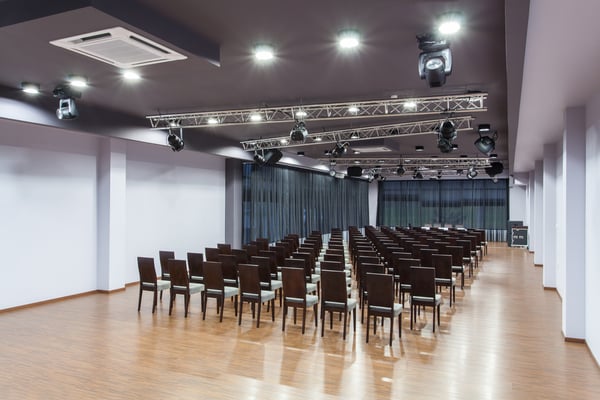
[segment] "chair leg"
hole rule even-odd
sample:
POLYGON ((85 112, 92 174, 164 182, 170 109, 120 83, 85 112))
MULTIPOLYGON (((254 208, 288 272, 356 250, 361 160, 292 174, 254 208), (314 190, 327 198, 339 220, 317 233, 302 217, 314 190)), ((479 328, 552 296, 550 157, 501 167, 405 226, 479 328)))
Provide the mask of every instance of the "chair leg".
POLYGON ((370 342, 369 341, 370 322, 370 316, 368 312, 367 315, 367 319, 366 336, 366 343, 370 342))
POLYGON ((399 329, 398 327, 399 331, 399 338, 403 337, 402 336, 402 313, 400 313, 398 317, 399 329))
POLYGON ((275 303, 275 299, 272 299, 271 302, 271 306, 272 322, 276 321, 275 320, 275 311, 274 307, 275 303))
MULTIPOLYGON (((140 289, 139 291, 138 306, 137 310, 139 313, 141 305, 142 291, 142 283, 140 283, 140 289)), ((154 310, 153 311, 154 313, 154 310)))
POLYGON ((313 311, 315 323, 315 327, 318 327, 318 303, 314 303, 316 304, 313 307, 313 311))
MULTIPOLYGON (((330 318, 330 329, 333 329, 333 312, 331 311, 329 312, 330 318)), ((340 315, 341 317, 341 314, 340 315)))
MULTIPOLYGON (((436 315, 436 307, 435 305, 431 308, 433 308, 433 331, 435 334, 435 327, 436 323, 435 325, 436 315)), ((439 308, 438 310, 438 319, 439 317, 439 308)))
MULTIPOLYGON (((157 295, 158 297, 157 291, 154 291, 153 296, 153 303, 152 312, 154 315, 157 305, 157 295)), ((140 302, 141 300, 141 291, 140 293, 140 302)), ((139 303, 138 305, 138 312, 139 310, 139 303)))
MULTIPOLYGON (((393 324, 394 326, 393 319, 393 313, 390 318, 390 336, 389 343, 390 347, 392 346, 393 336, 393 324)), ((382 317, 382 320, 384 320, 384 317, 382 317)))
POLYGON ((410 328, 412 331, 413 327, 413 311, 415 306, 414 306, 411 301, 410 308, 410 328))
POLYGON ((239 306, 238 323, 239 327, 241 324, 243 309, 243 303, 244 303, 243 299, 240 299, 239 306))
POLYGON ((173 304, 174 300, 174 294, 170 293, 170 297, 169 310, 169 315, 171 315, 172 311, 173 304))
MULTIPOLYGON (((224 298, 220 297, 222 298, 219 298, 220 306, 220 322, 222 322, 223 316, 224 302, 224 298)), ((234 305, 237 307, 237 304, 234 305)))
POLYGON ((305 330, 305 323, 307 310, 305 306, 303 309, 302 324, 302 334, 304 334, 305 330))
POLYGON ((284 306, 282 314, 282 333, 285 329, 285 326, 287 311, 288 306, 284 304, 284 306))
POLYGON ((320 314, 321 318, 321 324, 322 322, 321 329, 321 337, 325 336, 324 335, 325 318, 325 311, 323 307, 322 306, 320 314))
POLYGON ((184 317, 187 318, 188 311, 190 299, 190 295, 188 294, 184 294, 184 309, 185 309, 184 313, 184 317))
MULTIPOLYGON (((257 306, 258 307, 257 314, 257 328, 259 327, 260 321, 261 310, 262 304, 259 299, 257 306)), ((241 315, 240 316, 241 318, 241 315)))
POLYGON ((345 309, 343 323, 344 323, 343 334, 343 340, 345 340, 346 336, 347 324, 348 320, 347 322, 348 311, 346 310, 345 309))
POLYGON ((237 317, 237 311, 238 301, 238 297, 236 294, 234 297, 234 306, 235 314, 237 317))

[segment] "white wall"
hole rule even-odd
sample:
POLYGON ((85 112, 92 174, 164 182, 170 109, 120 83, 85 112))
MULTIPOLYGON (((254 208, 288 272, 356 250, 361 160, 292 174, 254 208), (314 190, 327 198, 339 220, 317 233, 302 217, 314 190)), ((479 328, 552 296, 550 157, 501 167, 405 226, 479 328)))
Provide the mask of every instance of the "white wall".
POLYGON ((89 135, 81 135, 54 129, 0 119, 0 252, 2 256, 0 309, 96 290, 96 161, 97 139, 89 135))
MULTIPOLYGON (((376 226, 377 215, 378 193, 378 182, 373 182, 369 184, 368 203, 369 201, 369 225, 376 226)), ((358 227, 361 228, 363 227, 358 227)))
POLYGON ((600 202, 600 186, 597 181, 600 173, 600 93, 594 98, 588 104, 586 110, 586 222, 585 230, 586 244, 585 270, 586 284, 586 341, 596 360, 600 360, 600 320, 597 316, 596 310, 600 303, 600 292, 597 288, 600 284, 600 260, 597 249, 600 236, 600 212, 597 207, 600 202))
POLYGON ((514 221, 522 221, 525 225, 527 222, 526 213, 527 205, 526 186, 521 186, 514 185, 509 188, 509 220, 514 221))
POLYGON ((187 252, 204 252, 204 247, 214 247, 225 239, 225 159, 196 152, 185 152, 175 153, 164 147, 134 142, 127 142, 127 260, 128 270, 125 279, 130 282, 139 280, 136 261, 137 256, 154 257, 157 271, 161 271, 158 256, 158 250, 173 250, 177 258, 185 259, 187 252))

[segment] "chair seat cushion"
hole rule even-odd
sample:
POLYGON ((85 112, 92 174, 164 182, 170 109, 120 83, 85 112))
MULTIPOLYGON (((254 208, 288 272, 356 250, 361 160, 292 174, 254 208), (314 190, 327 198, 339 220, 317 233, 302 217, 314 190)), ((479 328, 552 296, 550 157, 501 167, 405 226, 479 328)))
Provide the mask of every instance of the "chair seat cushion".
POLYGON ((458 265, 453 265, 452 268, 452 272, 464 273, 464 265, 456 266, 458 265))
POLYGON ((261 290, 261 299, 263 302, 271 300, 275 298, 275 291, 270 290, 272 291, 261 290))
POLYGON ((311 282, 313 283, 320 282, 321 278, 320 275, 316 274, 311 274, 311 282))
POLYGON ((271 289, 274 290, 282 288, 282 281, 278 280, 271 280, 271 289))
POLYGON ((200 283, 189 283, 189 288, 190 294, 199 293, 205 290, 205 285, 200 283))
POLYGON ((226 298, 238 295, 239 291, 238 287, 224 286, 224 297, 226 298))
POLYGON ((203 276, 190 275, 190 280, 201 281, 203 281, 203 276))
POLYGON ((433 304, 434 300, 436 305, 441 302, 441 298, 442 298, 441 294, 435 294, 435 301, 433 297, 419 296, 414 296, 411 298, 415 301, 420 302, 428 302, 432 304, 433 304))
POLYGON ((314 295, 308 295, 307 293, 306 298, 306 303, 307 307, 313 306, 318 303, 319 299, 318 296, 314 295))
POLYGON ((454 277, 450 279, 444 278, 435 278, 436 285, 455 285, 455 279, 454 277))
POLYGON ((307 283, 306 286, 306 293, 312 293, 317 291, 317 285, 314 283, 307 283))
MULTIPOLYGON (((369 305, 369 310, 374 311, 381 313, 388 313, 391 311, 389 307, 375 306, 373 306, 369 305)), ((393 306, 393 315, 396 316, 402 313, 402 305, 398 303, 394 303, 393 306)))

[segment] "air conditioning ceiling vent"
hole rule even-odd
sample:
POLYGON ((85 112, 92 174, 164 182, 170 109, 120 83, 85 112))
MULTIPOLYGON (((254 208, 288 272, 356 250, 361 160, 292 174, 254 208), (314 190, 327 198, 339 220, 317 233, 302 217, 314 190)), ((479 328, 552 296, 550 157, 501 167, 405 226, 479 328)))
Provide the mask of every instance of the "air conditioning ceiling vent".
POLYGON ((122 68, 131 68, 160 63, 186 59, 187 57, 153 41, 121 27, 113 28, 51 41, 50 44, 70 50, 106 63, 122 68))

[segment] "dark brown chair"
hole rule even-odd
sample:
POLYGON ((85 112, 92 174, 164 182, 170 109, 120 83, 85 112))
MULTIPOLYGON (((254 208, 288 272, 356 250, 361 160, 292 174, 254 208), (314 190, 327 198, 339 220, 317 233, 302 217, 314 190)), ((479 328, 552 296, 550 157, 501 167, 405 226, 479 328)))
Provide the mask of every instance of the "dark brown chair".
POLYGON ((232 254, 231 251, 232 249, 230 244, 222 243, 218 243, 217 246, 218 249, 220 254, 232 254))
POLYGON ((394 318, 398 315, 399 333, 401 339, 402 305, 394 302, 394 279, 392 275, 387 274, 367 273, 367 289, 368 293, 367 320, 367 327, 366 344, 369 340, 369 327, 371 316, 374 317, 373 325, 374 331, 376 335, 377 317, 390 318, 390 333, 389 344, 392 346, 394 318))
POLYGON ((292 268, 282 267, 283 290, 284 294, 283 307, 283 316, 282 331, 285 331, 285 325, 288 307, 293 307, 294 311, 294 325, 296 321, 297 308, 303 308, 302 331, 303 335, 305 331, 305 324, 307 308, 312 306, 313 308, 315 323, 316 328, 318 325, 318 304, 319 300, 317 296, 307 294, 307 285, 305 281, 304 272, 304 268, 292 268))
MULTIPOLYGON (((159 251, 159 260, 161 268, 161 280, 164 280, 169 281, 170 279, 170 274, 168 268, 168 260, 170 259, 174 259, 175 255, 173 251, 159 251)), ((162 301, 162 290, 160 293, 160 298, 162 301)))
POLYGON ((222 266, 220 262, 206 261, 203 266, 205 290, 205 300, 203 308, 203 321, 205 318, 208 298, 215 298, 217 302, 217 312, 220 312, 220 322, 222 322, 223 317, 224 299, 233 297, 235 314, 237 317, 237 306, 239 289, 237 287, 227 286, 226 287, 223 275, 222 266))
POLYGON ((281 280, 280 277, 279 268, 277 264, 277 255, 275 251, 265 250, 259 250, 258 255, 262 257, 268 257, 270 260, 270 268, 272 279, 281 280))
POLYGON ((250 258, 247 251, 244 249, 231 249, 231 254, 235 256, 237 264, 246 264, 249 262, 250 258))
POLYGON ((218 261, 221 262, 224 281, 226 286, 231 286, 238 287, 238 280, 237 261, 236 256, 229 254, 219 254, 218 261))
POLYGON ((420 266, 420 260, 416 259, 408 258, 396 259, 395 269, 396 267, 395 274, 399 273, 399 292, 402 304, 406 303, 405 302, 405 294, 411 292, 411 276, 410 278, 411 267, 420 266))
POLYGON ((256 245, 248 244, 242 246, 244 250, 246 250, 248 257, 257 256, 258 254, 258 249, 256 245))
POLYGON ((368 297, 367 274, 371 273, 378 274, 385 274, 385 266, 382 264, 375 264, 365 263, 361 265, 361 274, 359 290, 359 296, 361 311, 361 323, 364 323, 364 309, 367 302, 368 297))
POLYGON ((269 244, 269 240, 266 238, 257 238, 255 241, 259 251, 262 250, 268 250, 269 244))
POLYGON ((284 266, 290 268, 300 268, 305 271, 305 275, 304 280, 305 280, 307 293, 313 293, 317 294, 318 288, 316 283, 309 282, 308 275, 310 275, 310 268, 307 262, 304 258, 288 258, 284 260, 284 266))
POLYGON ((446 248, 448 252, 452 257, 452 272, 456 274, 456 275, 461 274, 461 289, 464 289, 465 269, 465 265, 463 255, 463 250, 461 246, 452 246, 448 245, 446 248))
POLYGON ((321 273, 322 286, 321 299, 321 319, 322 325, 321 336, 324 337, 325 313, 327 310, 330 314, 330 329, 333 329, 333 312, 343 313, 344 317, 343 340, 346 336, 347 320, 348 315, 351 311, 353 315, 353 321, 354 331, 356 331, 356 300, 348 297, 347 293, 346 276, 344 271, 338 271, 323 269, 321 273))
MULTIPOLYGON (((345 270, 344 263, 337 261, 321 261, 320 266, 321 276, 321 280, 323 271, 339 271, 343 272, 345 276, 345 280, 347 287, 350 287, 352 283, 351 277, 347 275, 347 270, 345 270)), ((350 290, 348 290, 348 295, 350 294, 350 290)))
POLYGON ((424 306, 424 307, 431 306, 433 309, 433 332, 435 332, 436 318, 436 310, 437 312, 437 324, 440 325, 440 313, 441 295, 436 293, 435 272, 435 268, 411 267, 411 298, 410 302, 411 306, 411 311, 410 315, 411 319, 411 323, 410 328, 413 329, 413 321, 416 322, 416 315, 417 307, 424 306))
POLYGON ((189 278, 190 282, 195 283, 203 283, 203 261, 204 263, 203 253, 196 253, 188 252, 187 255, 188 264, 189 272, 189 278))
POLYGON ((279 301, 281 307, 282 305, 282 288, 283 286, 281 280, 272 279, 270 271, 270 260, 268 257, 255 256, 251 257, 251 264, 258 265, 259 269, 260 280, 262 289, 277 292, 279 293, 279 301))
POLYGON ((448 287, 450 291, 450 306, 451 308, 454 300, 455 302, 455 295, 456 291, 455 284, 455 279, 452 274, 452 255, 439 255, 437 254, 432 256, 433 266, 435 268, 436 276, 435 282, 437 287, 448 287))
MULTIPOLYGON (((201 293, 206 289, 203 283, 190 283, 185 260, 168 259, 169 270, 171 275, 170 299, 169 308, 169 315, 171 315, 174 302, 177 294, 180 294, 184 296, 184 301, 185 311, 184 316, 187 317, 191 294, 201 293)), ((204 309, 204 295, 201 296, 202 309, 204 309)))
POLYGON ((153 292, 153 302, 152 313, 155 312, 157 304, 158 291, 166 290, 170 288, 170 281, 162 280, 157 280, 157 276, 154 262, 154 258, 146 257, 138 257, 137 260, 140 279, 138 306, 138 312, 140 311, 142 295, 142 291, 149 291, 153 292))
POLYGON ((217 262, 219 261, 219 257, 220 251, 218 248, 212 248, 206 247, 205 250, 205 257, 206 261, 210 261, 217 262))
POLYGON ((274 306, 275 292, 271 290, 262 290, 260 277, 259 266, 250 264, 238 264, 240 294, 239 305, 239 318, 238 325, 241 325, 243 310, 243 303, 248 302, 252 304, 252 316, 254 319, 256 305, 258 305, 257 320, 257 328, 259 328, 262 303, 265 302, 270 302, 272 321, 275 321, 274 306))
POLYGON ((420 250, 420 254, 421 266, 426 267, 432 267, 433 265, 432 257, 433 255, 438 253, 438 249, 428 248, 423 248, 420 250))

